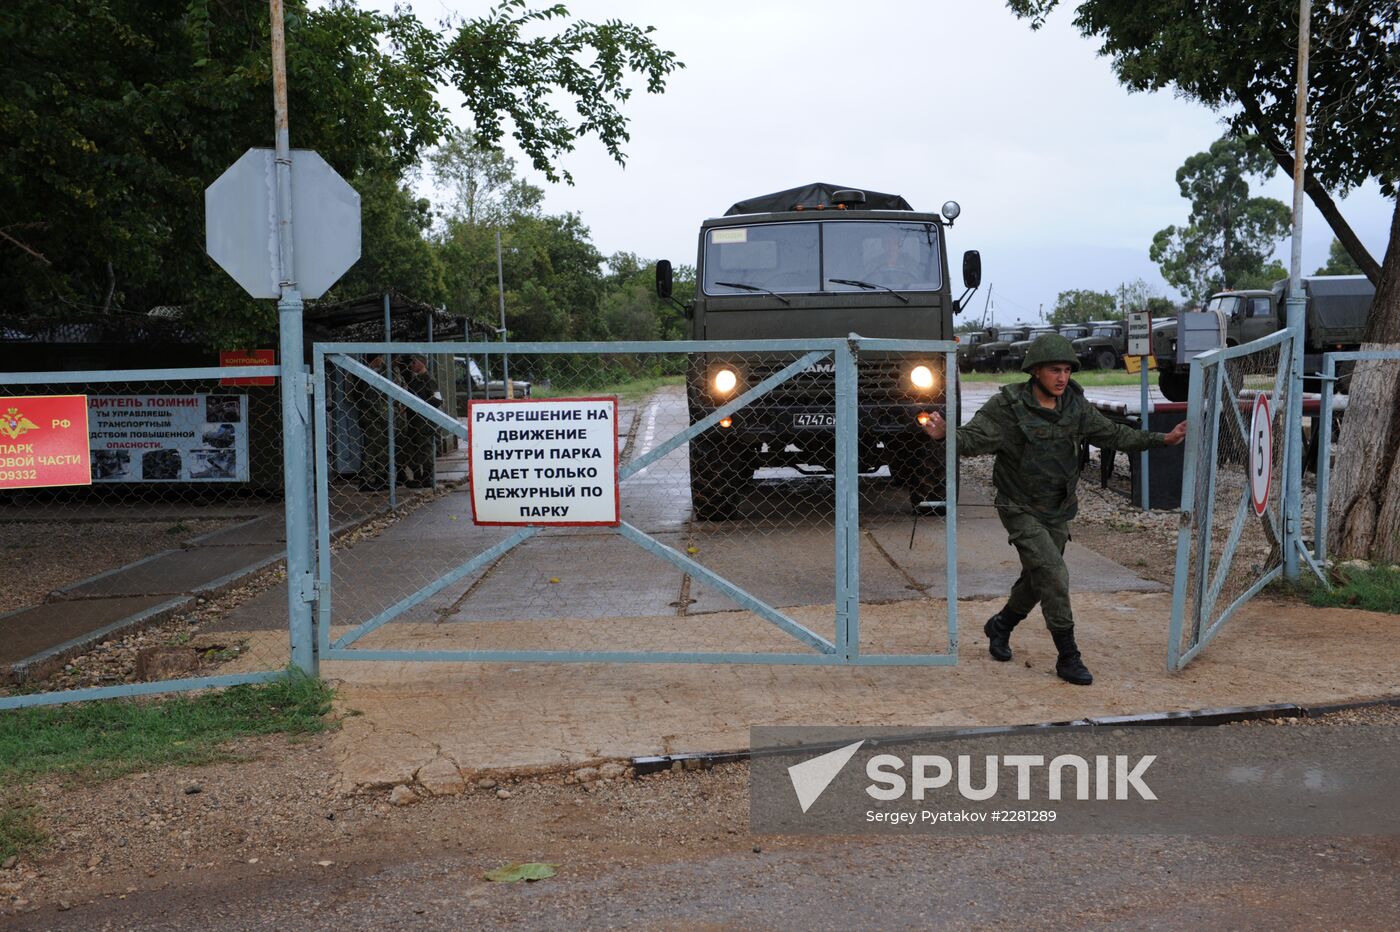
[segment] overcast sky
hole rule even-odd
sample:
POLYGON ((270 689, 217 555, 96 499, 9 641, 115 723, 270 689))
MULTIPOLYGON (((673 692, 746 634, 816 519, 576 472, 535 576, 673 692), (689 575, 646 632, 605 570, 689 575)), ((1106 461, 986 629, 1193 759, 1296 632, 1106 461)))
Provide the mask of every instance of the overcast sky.
MULTIPOLYGON (((972 304, 978 314, 990 283, 996 320, 1033 319, 1042 303, 1048 311, 1061 289, 1109 289, 1138 277, 1174 298, 1146 253, 1156 230, 1186 221, 1189 208, 1174 182, 1178 166, 1222 134, 1218 114, 1169 94, 1128 94, 1091 42, 1080 38, 1062 9, 1037 33, 993 0, 863 0, 708 0, 702 3, 629 0, 566 0, 574 17, 596 21, 612 18, 655 27, 654 40, 686 62, 661 96, 638 94, 624 107, 632 131, 624 169, 590 139, 560 162, 575 176, 574 187, 530 179, 545 188, 547 211, 580 213, 601 252, 631 251, 646 258, 695 263, 698 223, 741 199, 815 181, 903 194, 916 209, 934 211, 947 199, 959 200, 964 212, 948 238, 953 267, 964 248, 982 251, 984 287, 972 304)), ((1384 251, 1392 207, 1369 185, 1343 200, 1343 211, 1378 260, 1384 251)), ((1304 273, 1325 263, 1331 232, 1311 205, 1305 214, 1304 273)), ((478 16, 489 6, 460 0, 413 0, 413 8, 426 23, 451 14, 478 16)), ((1291 203, 1291 182, 1280 172, 1262 192, 1291 203)), ((1286 265, 1287 241, 1278 250, 1286 265)))

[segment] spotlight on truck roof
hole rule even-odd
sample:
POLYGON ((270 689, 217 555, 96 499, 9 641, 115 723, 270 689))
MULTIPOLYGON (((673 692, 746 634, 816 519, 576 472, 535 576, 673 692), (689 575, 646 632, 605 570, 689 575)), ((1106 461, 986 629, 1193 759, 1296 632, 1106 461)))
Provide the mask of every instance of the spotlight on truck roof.
POLYGON ((949 221, 953 221, 960 215, 961 209, 959 204, 955 201, 950 200, 943 204, 941 210, 942 215, 949 221))

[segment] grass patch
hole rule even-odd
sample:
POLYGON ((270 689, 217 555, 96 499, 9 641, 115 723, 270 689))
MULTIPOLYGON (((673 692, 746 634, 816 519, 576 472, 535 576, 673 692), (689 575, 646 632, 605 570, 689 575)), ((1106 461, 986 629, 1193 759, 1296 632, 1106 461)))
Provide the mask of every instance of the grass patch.
MULTIPOLYGON (((1074 373, 1072 378, 1081 385, 1093 387, 1097 386, 1140 385, 1140 375, 1122 370, 1087 370, 1074 373)), ((1022 382, 1029 378, 1025 374, 1017 372, 987 373, 974 372, 961 374, 961 381, 967 383, 984 383, 1007 384, 1022 382)), ((1155 385, 1155 375, 1149 373, 1149 385, 1155 385)))
POLYGON ((595 395, 604 396, 615 395, 623 402, 635 402, 645 398, 662 387, 684 385, 686 379, 682 374, 669 376, 648 376, 621 381, 606 383, 602 385, 585 389, 575 388, 554 387, 546 389, 536 386, 532 387, 531 398, 567 397, 586 395, 590 396, 595 395))
POLYGON ((320 680, 298 675, 283 681, 266 684, 235 686, 222 691, 190 696, 176 696, 156 701, 119 700, 13 710, 0 713, 0 786, 20 784, 51 774, 80 775, 85 779, 107 779, 127 773, 173 764, 192 765, 227 758, 220 745, 235 738, 276 733, 305 734, 326 730, 332 692, 320 680))
POLYGON ((1400 614, 1400 567, 1388 566, 1366 568, 1336 567, 1332 572, 1333 589, 1329 590, 1318 583, 1314 577, 1300 575, 1300 580, 1307 579, 1302 587, 1307 601, 1315 607, 1345 607, 1385 613, 1400 614))
POLYGON ((38 847, 44 841, 44 836, 38 825, 36 808, 27 804, 16 791, 0 797, 0 864, 10 857, 38 847))

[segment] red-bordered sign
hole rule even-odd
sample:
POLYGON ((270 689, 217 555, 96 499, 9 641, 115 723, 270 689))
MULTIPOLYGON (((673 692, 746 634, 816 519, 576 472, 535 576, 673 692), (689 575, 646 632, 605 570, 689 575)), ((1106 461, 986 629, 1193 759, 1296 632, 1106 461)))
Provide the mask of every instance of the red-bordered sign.
POLYGON ((1248 467, 1251 498, 1256 515, 1262 517, 1267 509, 1271 489, 1273 444, 1272 439, 1272 419, 1267 395, 1261 393, 1255 396, 1252 408, 1249 441, 1250 445, 1248 467))
POLYGON ((620 497, 618 467, 617 397, 581 397, 577 398, 472 400, 468 407, 469 480, 475 524, 493 526, 617 526, 620 522, 620 497))
POLYGON ((87 399, 85 395, 48 395, 0 398, 0 488, 9 489, 86 485, 92 482, 90 458, 87 399))
MULTIPOLYGON (((271 349, 260 349, 258 350, 226 350, 219 353, 221 367, 265 366, 271 367, 276 365, 275 351, 271 349)), ((219 381, 221 386, 271 386, 275 384, 275 377, 226 378, 219 381)))

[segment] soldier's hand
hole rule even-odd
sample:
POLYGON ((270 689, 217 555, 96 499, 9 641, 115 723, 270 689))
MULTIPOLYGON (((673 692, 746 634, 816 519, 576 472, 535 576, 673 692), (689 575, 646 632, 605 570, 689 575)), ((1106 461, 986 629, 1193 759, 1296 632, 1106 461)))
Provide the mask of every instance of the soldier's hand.
POLYGON ((945 438, 946 434, 946 424, 944 419, 938 412, 933 412, 930 417, 927 423, 923 424, 922 428, 926 434, 935 440, 941 440, 945 438))
POLYGON ((1183 442, 1186 436, 1187 426, 1186 422, 1182 421, 1175 426, 1164 438, 1167 445, 1172 446, 1177 445, 1183 442))

